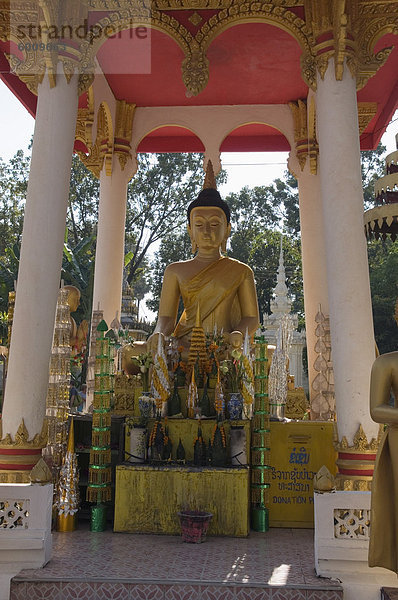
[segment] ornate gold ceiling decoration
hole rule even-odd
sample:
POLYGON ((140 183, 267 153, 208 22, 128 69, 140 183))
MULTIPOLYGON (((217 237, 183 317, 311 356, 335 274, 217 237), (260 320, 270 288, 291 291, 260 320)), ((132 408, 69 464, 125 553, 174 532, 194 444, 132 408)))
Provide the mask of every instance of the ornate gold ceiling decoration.
MULTIPOLYGON (((73 73, 79 73, 81 62, 81 57, 78 45, 68 40, 66 36, 62 40, 62 32, 81 25, 87 16, 87 5, 79 0, 73 0, 66 2, 59 0, 42 0, 34 2, 29 2, 25 0, 2 1, 0 3, 0 39, 13 41, 19 48, 23 56, 22 60, 14 56, 7 56, 11 69, 27 86, 29 90, 36 94, 38 87, 46 72, 49 78, 51 87, 56 85, 57 68, 58 62, 62 64, 63 72, 69 82, 73 73)), ((93 70, 89 77, 85 74, 79 78, 79 95, 87 90, 93 80, 93 70)))
MULTIPOLYGON (((121 10, 129 9, 133 3, 137 6, 144 3, 147 7, 153 6, 156 10, 185 10, 222 9, 226 9, 234 3, 234 0, 156 0, 143 2, 139 0, 134 2, 130 0, 88 0, 87 4, 91 9, 100 10, 121 10)), ((303 5, 303 0, 275 0, 271 3, 277 6, 282 6, 291 7, 303 5)))
POLYGON ((312 89, 316 89, 316 76, 317 70, 323 79, 330 58, 334 57, 336 79, 341 81, 345 63, 357 80, 357 89, 361 89, 386 61, 393 48, 385 48, 374 54, 375 43, 386 33, 398 33, 398 2, 387 1, 347 0, 305 0, 306 21, 313 34, 315 45, 311 47, 310 52, 301 57, 303 79, 312 89))
MULTIPOLYGON (((19 77, 24 80, 32 91, 36 91, 46 69, 54 86, 58 60, 63 61, 64 71, 68 79, 77 68, 79 73, 79 94, 88 89, 93 80, 95 57, 101 45, 109 36, 110 26, 115 33, 136 26, 147 26, 164 32, 180 46, 185 56, 182 66, 182 74, 188 95, 197 95, 206 87, 209 74, 209 65, 206 53, 209 46, 218 35, 230 27, 251 22, 266 23, 280 28, 290 34, 302 48, 301 65, 303 79, 312 89, 316 88, 317 71, 323 78, 330 58, 334 57, 336 78, 341 79, 345 63, 356 77, 359 90, 388 58, 391 48, 385 48, 374 54, 375 43, 386 33, 398 33, 398 2, 383 0, 301 0, 276 0, 244 2, 240 0, 134 0, 94 0, 80 1, 42 0, 35 2, 16 0, 12 2, 12 17, 10 21, 10 2, 0 0, 0 39, 12 39, 25 45, 24 60, 10 59, 13 68, 19 77), (52 23, 82 24, 89 11, 111 11, 98 21, 101 36, 89 30, 78 46, 69 45, 67 55, 54 51, 29 51, 33 41, 25 31, 22 35, 20 25, 33 22, 48 25, 52 23), (218 11, 206 21, 194 36, 169 12, 182 10, 197 11, 202 9, 210 9, 218 11), (296 15, 290 8, 304 6, 305 20, 296 15)), ((43 34, 41 41, 45 42, 47 37, 43 34)))
POLYGON ((377 112, 377 102, 358 102, 358 118, 359 132, 360 136, 364 131, 377 112))

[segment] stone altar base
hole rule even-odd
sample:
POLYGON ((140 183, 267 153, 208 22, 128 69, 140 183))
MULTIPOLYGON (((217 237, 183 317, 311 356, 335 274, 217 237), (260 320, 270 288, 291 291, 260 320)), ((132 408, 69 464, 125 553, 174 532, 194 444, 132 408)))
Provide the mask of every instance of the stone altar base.
POLYGON ((344 600, 380 600, 381 588, 389 586, 393 587, 397 586, 398 580, 396 574, 383 568, 376 567, 368 568, 368 556, 370 517, 370 507, 371 493, 356 491, 339 491, 321 494, 314 493, 314 512, 315 524, 314 539, 315 568, 318 575, 324 577, 336 577, 341 581, 344 588, 344 600))
POLYGON ((51 525, 52 513, 53 485, 51 484, 41 486, 36 484, 0 484, 0 600, 8 600, 10 588, 10 579, 23 568, 36 568, 44 566, 51 559, 52 543, 51 525))
POLYGON ((51 557, 52 543, 51 525, 53 493, 53 484, 42 485, 34 484, 0 484, 0 568, 3 570, 26 567, 36 568, 45 565, 51 557))

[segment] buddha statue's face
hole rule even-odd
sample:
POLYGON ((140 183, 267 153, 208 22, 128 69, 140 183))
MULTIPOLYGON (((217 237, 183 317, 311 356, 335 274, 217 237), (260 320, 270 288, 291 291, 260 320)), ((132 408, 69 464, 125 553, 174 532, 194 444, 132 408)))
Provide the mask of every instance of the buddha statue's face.
POLYGON ((80 301, 80 297, 81 295, 79 289, 74 286, 70 285, 66 285, 68 286, 64 286, 64 289, 69 291, 68 297, 67 301, 70 308, 71 313, 75 312, 78 308, 80 301))
POLYGON ((227 220, 225 214, 221 208, 217 207, 197 207, 192 210, 190 217, 190 225, 188 225, 188 231, 191 238, 196 244, 199 249, 207 250, 220 248, 227 239, 230 233, 231 225, 227 224, 227 220))

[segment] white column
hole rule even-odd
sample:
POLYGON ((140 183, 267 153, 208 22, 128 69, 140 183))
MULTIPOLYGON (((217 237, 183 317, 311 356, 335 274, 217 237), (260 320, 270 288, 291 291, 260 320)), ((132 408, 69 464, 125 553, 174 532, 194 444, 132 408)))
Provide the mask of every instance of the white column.
POLYGON ((94 280, 93 303, 93 310, 97 310, 98 304, 104 312, 104 318, 109 327, 117 312, 120 320, 124 259, 124 247, 127 187, 129 176, 126 171, 122 171, 118 159, 114 158, 112 176, 107 176, 103 167, 100 176, 100 193, 94 280))
POLYGON ((325 241, 322 214, 322 207, 320 181, 319 175, 311 175, 307 158, 307 163, 298 178, 300 214, 301 244, 305 316, 310 400, 314 394, 312 387, 312 383, 317 374, 313 366, 317 356, 314 349, 317 339, 315 333, 316 326, 315 317, 321 304, 323 314, 329 314, 329 308, 326 267, 325 241))
POLYGON ((30 437, 41 431, 44 416, 55 313, 60 280, 72 155, 75 133, 78 100, 77 87, 77 76, 73 76, 69 84, 63 75, 57 75, 57 85, 51 90, 46 76, 38 89, 38 101, 25 213, 14 317, 4 404, 2 429, 3 437, 9 432, 13 438, 23 418, 30 437))
POLYGON ((327 263, 329 307, 338 429, 340 439, 345 435, 350 445, 361 422, 368 439, 377 436, 378 426, 371 420, 369 410, 369 388, 371 367, 375 357, 373 324, 366 243, 363 226, 363 204, 356 91, 356 83, 346 66, 342 81, 336 81, 333 61, 331 59, 323 81, 318 74, 317 92, 316 96, 321 188, 327 263))

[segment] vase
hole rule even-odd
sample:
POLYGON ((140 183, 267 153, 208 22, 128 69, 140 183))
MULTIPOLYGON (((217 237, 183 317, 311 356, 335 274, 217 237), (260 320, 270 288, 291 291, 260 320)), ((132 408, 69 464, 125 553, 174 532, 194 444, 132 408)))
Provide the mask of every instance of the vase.
POLYGON ((146 453, 147 431, 145 427, 135 426, 130 431, 130 440, 129 463, 141 463, 145 462, 146 458, 146 453))
POLYGON ((271 420, 282 421, 284 420, 285 416, 285 411, 286 403, 282 403, 274 402, 271 399, 269 403, 270 416, 271 420))
POLYGON ((71 532, 75 531, 76 527, 76 514, 70 515, 72 514, 58 514, 56 524, 56 530, 60 532, 71 532))
POLYGON ((243 402, 242 395, 238 392, 231 392, 227 405, 230 420, 238 420, 242 418, 242 414, 243 402))
POLYGON ((107 507, 104 503, 98 503, 91 506, 90 525, 90 531, 95 532, 100 532, 105 531, 106 527, 107 507))
POLYGON ((151 418, 155 416, 155 404, 154 400, 151 396, 151 392, 142 392, 141 396, 139 397, 138 402, 140 414, 143 419, 147 419, 151 418))
POLYGON ((214 514, 204 511, 191 511, 190 510, 177 512, 180 520, 182 541, 189 543, 201 543, 205 541, 208 528, 213 515, 214 514))

